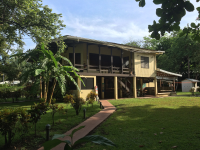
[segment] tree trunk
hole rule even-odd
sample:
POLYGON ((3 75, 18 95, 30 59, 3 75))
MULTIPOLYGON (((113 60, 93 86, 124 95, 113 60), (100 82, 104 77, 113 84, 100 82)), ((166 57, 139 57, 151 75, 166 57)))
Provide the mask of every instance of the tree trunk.
POLYGON ((5 135, 5 147, 7 144, 7 132, 5 135))
POLYGON ((36 135, 36 122, 35 124, 35 137, 36 135))
POLYGON ((54 80, 52 92, 49 100, 49 104, 51 104, 51 102, 53 95, 56 84, 57 80, 56 82, 56 78, 54 78, 54 80))
POLYGON ((76 115, 79 115, 79 111, 77 109, 76 111, 76 115))
POLYGON ((188 78, 190 78, 190 61, 188 56, 188 78))
POLYGON ((44 81, 44 95, 45 103, 47 99, 46 86, 46 81, 44 81))
POLYGON ((49 78, 47 82, 46 93, 46 99, 47 103, 48 101, 49 97, 48 99, 49 95, 48 97, 49 84, 49 78))
POLYGON ((42 92, 42 76, 40 76, 40 98, 42 98, 43 97, 42 92))

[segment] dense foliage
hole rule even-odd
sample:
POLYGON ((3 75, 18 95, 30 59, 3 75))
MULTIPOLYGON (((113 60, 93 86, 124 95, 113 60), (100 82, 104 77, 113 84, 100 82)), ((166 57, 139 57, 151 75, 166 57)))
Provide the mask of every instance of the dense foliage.
MULTIPOLYGON (((157 8, 156 11, 156 15, 160 18, 158 22, 158 24, 154 19, 153 24, 148 26, 149 32, 151 32, 151 37, 157 39, 157 40, 160 39, 161 36, 164 36, 165 32, 179 31, 180 29, 180 23, 181 19, 185 16, 186 12, 186 11, 190 12, 194 11, 195 7, 194 6, 190 1, 186 0, 153 0, 153 3, 157 5, 160 4, 161 6, 161 8, 157 8)), ((192 37, 191 38, 195 41, 196 41, 200 42, 200 34, 199 30, 200 24, 195 24, 193 21, 190 25, 190 26, 184 28, 182 34, 181 32, 180 36, 187 35, 190 33, 192 33, 192 37)), ((135 0, 140 3, 139 4, 140 7, 144 7, 145 5, 145 0, 135 0)), ((200 16, 200 7, 197 7, 196 10, 198 11, 199 15, 197 16, 197 20, 199 20, 200 16)), ((196 0, 196 2, 199 2, 199 0, 196 0)))

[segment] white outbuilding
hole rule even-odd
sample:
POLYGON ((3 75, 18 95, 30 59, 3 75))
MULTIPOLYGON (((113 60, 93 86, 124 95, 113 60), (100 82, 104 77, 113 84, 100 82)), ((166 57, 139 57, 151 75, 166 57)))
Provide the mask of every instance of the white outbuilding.
POLYGON ((182 92, 189 92, 192 87, 196 88, 195 89, 194 93, 195 91, 196 93, 197 87, 198 89, 197 83, 200 82, 200 81, 195 79, 191 79, 187 78, 187 79, 182 80, 182 92))

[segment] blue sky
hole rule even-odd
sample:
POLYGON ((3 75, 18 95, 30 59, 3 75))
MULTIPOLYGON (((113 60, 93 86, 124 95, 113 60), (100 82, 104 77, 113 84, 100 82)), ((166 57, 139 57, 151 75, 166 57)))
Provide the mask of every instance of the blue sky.
MULTIPOLYGON (((50 7, 54 13, 61 13, 63 17, 61 18, 66 26, 61 32, 62 35, 71 35, 81 37, 88 38, 105 41, 119 43, 124 43, 130 40, 141 40, 145 36, 149 35, 148 29, 148 25, 152 24, 154 19, 156 22, 159 18, 156 15, 156 8, 159 8, 161 6, 153 4, 152 0, 146 0, 146 6, 142 8, 138 6, 138 2, 134 0, 57 0, 59 1, 51 0, 43 0, 43 5, 48 5, 49 9, 50 7)), ((195 20, 198 15, 196 10, 193 12, 187 12, 186 17, 185 15, 181 22, 181 27, 187 26, 187 23, 196 22, 195 20)), ((23 41, 27 44, 24 46, 24 50, 31 49, 35 47, 35 43, 33 43, 31 39, 26 39, 23 41)), ((196 0, 191 0, 195 7, 199 6, 200 3, 196 3, 196 0)))

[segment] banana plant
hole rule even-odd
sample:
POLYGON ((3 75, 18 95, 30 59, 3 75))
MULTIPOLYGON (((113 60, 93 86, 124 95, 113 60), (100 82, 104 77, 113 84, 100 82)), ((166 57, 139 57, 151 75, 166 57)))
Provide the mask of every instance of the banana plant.
MULTIPOLYGON (((58 83, 62 93, 60 94, 64 95, 66 90, 65 87, 66 82, 66 78, 71 81, 77 86, 78 90, 80 90, 78 85, 74 79, 73 78, 71 74, 72 73, 77 77, 83 82, 79 75, 75 72, 78 72, 79 70, 73 66, 69 59, 61 55, 59 49, 56 54, 53 54, 51 50, 46 50, 44 44, 42 44, 40 49, 33 50, 26 54, 22 53, 22 60, 25 60, 30 59, 34 62, 30 69, 29 69, 22 74, 22 78, 23 77, 27 80, 28 80, 28 76, 33 76, 33 75, 39 80, 44 82, 44 92, 43 94, 46 102, 48 98, 48 102, 51 103, 51 102, 56 84, 58 83), (49 97, 47 97, 49 90, 49 80, 50 80, 53 79, 53 87, 49 97), (63 66, 59 61, 62 59, 68 62, 69 66, 63 66)), ((40 88, 42 88, 42 87, 41 85, 40 88)), ((41 89, 41 93, 42 91, 42 89, 41 89)))
POLYGON ((74 133, 80 130, 86 126, 81 126, 78 128, 73 130, 71 134, 69 135, 67 135, 68 136, 71 138, 71 141, 67 140, 63 141, 59 139, 56 138, 61 138, 65 137, 66 135, 65 134, 56 134, 53 136, 51 141, 48 141, 43 144, 44 150, 50 150, 54 147, 60 144, 61 143, 66 143, 64 149, 65 150, 73 150, 77 145, 88 142, 92 142, 96 144, 108 146, 115 146, 116 148, 116 144, 113 143, 113 142, 102 136, 96 135, 92 135, 86 136, 80 139, 75 142, 73 142, 73 137, 74 133))

